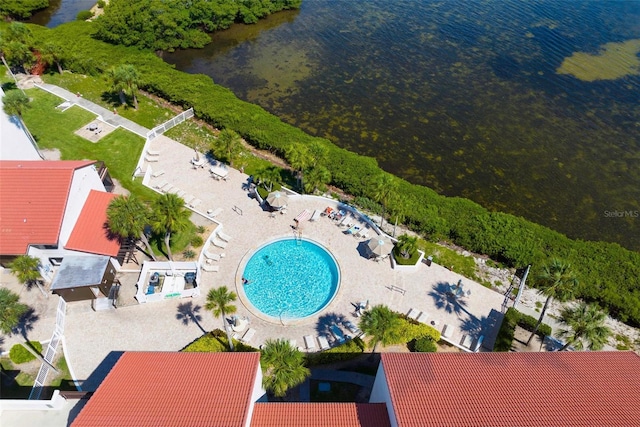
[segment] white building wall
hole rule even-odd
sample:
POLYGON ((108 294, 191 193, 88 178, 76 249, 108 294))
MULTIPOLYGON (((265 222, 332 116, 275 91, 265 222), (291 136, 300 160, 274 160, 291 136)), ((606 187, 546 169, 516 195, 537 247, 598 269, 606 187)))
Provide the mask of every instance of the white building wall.
POLYGON ((251 425, 252 416, 254 409, 254 405, 256 401, 263 401, 266 394, 266 392, 263 387, 262 384, 263 377, 261 367, 259 362, 257 368, 256 377, 254 383, 252 394, 250 401, 247 420, 245 426, 248 427, 251 425))
POLYGON ((62 248, 67 242, 83 207, 91 190, 106 191, 102 182, 94 165, 90 165, 76 170, 73 176, 65 210, 59 239, 58 246, 62 248))
POLYGON ((370 396, 369 403, 385 403, 388 412, 390 423, 392 427, 397 427, 398 424, 393 406, 386 377, 384 370, 382 361, 381 360, 370 396))

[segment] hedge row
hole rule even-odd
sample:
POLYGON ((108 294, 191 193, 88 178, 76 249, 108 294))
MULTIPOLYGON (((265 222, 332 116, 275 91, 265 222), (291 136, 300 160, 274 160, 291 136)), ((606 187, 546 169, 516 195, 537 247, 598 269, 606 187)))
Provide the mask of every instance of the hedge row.
MULTIPOLYGON (((550 257, 556 257, 571 263, 580 283, 576 296, 599 304, 620 320, 640 327, 640 254, 611 243, 572 240, 559 233, 510 214, 491 212, 467 199, 440 196, 431 189, 396 179, 398 197, 386 203, 386 211, 390 214, 402 213, 408 226, 432 241, 443 239, 449 240, 471 251, 485 254, 496 260, 515 267, 533 264, 530 284, 535 286, 535 278, 550 257)), ((371 178, 383 174, 375 159, 364 157, 337 147, 327 140, 310 136, 299 129, 286 124, 260 107, 240 100, 229 90, 214 84, 209 77, 202 75, 191 75, 177 71, 151 53, 125 47, 106 44, 93 39, 91 23, 72 22, 50 30, 39 27, 34 30, 39 38, 53 42, 64 50, 63 64, 66 69, 85 74, 98 74, 114 64, 123 63, 133 64, 142 73, 144 89, 178 105, 194 108, 197 116, 218 127, 234 129, 255 147, 269 150, 281 156, 292 143, 319 144, 327 147, 328 156, 323 165, 331 172, 333 184, 354 196, 376 199, 376 191, 371 178)))

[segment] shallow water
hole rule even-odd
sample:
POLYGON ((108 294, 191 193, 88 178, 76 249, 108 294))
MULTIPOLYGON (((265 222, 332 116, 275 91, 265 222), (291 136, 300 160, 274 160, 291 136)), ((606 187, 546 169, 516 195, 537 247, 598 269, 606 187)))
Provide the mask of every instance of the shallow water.
POLYGON ((208 74, 217 83, 230 88, 241 98, 257 104, 310 133, 328 138, 340 146, 376 158, 383 168, 414 183, 427 185, 446 195, 468 197, 489 208, 514 213, 578 238, 614 241, 640 251, 640 78, 633 51, 640 38, 640 1, 522 1, 348 0, 304 0, 301 10, 278 13, 252 26, 237 25, 216 35, 206 49, 181 51, 164 57, 183 71, 208 74))
POLYGON ((383 168, 415 183, 427 185, 446 195, 468 197, 487 207, 520 215, 575 237, 613 241, 640 250, 640 219, 632 215, 640 209, 640 77, 628 74, 613 80, 584 81, 556 70, 577 51, 596 55, 605 43, 640 39, 639 2, 570 2, 541 1, 535 2, 505 1, 440 2, 434 1, 338 1, 305 0, 299 12, 281 13, 255 26, 238 26, 214 36, 212 44, 203 50, 177 52, 164 58, 186 72, 209 74, 215 82, 232 89, 239 97, 259 105, 313 134, 326 137, 343 147, 377 158, 383 168), (627 212, 621 217, 608 213, 627 212))

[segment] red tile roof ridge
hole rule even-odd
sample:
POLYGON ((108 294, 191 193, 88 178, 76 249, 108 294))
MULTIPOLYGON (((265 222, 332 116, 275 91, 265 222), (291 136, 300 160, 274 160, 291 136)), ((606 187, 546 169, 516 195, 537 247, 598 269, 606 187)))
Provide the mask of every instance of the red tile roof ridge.
POLYGON ((352 427, 391 427, 385 403, 324 402, 256 402, 251 423, 251 427, 322 427, 329 426, 352 427))
POLYGON ((118 195, 96 190, 91 190, 69 237, 65 245, 65 249, 73 250, 102 255, 116 256, 120 248, 120 242, 116 236, 112 236, 106 226, 107 220, 107 209, 109 204, 118 195))

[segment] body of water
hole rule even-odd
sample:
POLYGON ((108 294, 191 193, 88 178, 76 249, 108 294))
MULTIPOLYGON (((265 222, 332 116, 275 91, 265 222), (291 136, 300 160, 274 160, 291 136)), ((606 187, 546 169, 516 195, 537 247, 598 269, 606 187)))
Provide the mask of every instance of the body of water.
POLYGON ((238 25, 214 35, 212 43, 204 49, 179 51, 164 57, 182 71, 211 75, 214 81, 233 90, 241 98, 260 105, 290 123, 358 153, 374 157, 384 169, 417 184, 426 185, 445 195, 471 198, 486 207, 519 215, 577 238, 618 242, 632 249, 640 250, 640 33, 640 1, 524 1, 344 0, 304 0, 300 10, 278 13, 252 26, 238 25))
POLYGON ((97 0, 50 0, 50 6, 47 8, 33 15, 29 22, 49 27, 55 27, 63 23, 75 20, 78 13, 83 10, 90 10, 97 2, 97 0))

